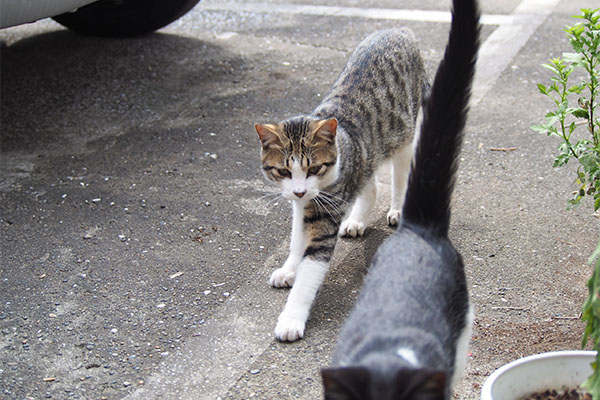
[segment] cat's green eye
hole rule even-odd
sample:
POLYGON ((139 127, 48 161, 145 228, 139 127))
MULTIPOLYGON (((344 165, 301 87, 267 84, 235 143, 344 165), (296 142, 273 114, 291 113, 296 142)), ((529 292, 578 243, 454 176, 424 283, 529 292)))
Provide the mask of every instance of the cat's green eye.
POLYGON ((315 175, 319 175, 319 174, 324 167, 323 165, 319 165, 317 166, 313 166, 308 169, 308 176, 315 175))
POLYGON ((291 178, 291 172, 287 169, 283 168, 280 168, 276 169, 278 175, 284 178, 291 178))

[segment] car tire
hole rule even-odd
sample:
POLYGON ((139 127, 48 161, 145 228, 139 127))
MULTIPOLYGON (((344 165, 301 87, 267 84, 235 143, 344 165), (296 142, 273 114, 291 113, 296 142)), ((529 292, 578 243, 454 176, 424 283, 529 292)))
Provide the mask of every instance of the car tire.
POLYGON ((70 29, 81 34, 87 35, 109 37, 131 37, 146 34, 161 28, 181 17, 195 6, 200 0, 101 0, 83 7, 74 12, 62 14, 53 18, 57 22, 70 29))

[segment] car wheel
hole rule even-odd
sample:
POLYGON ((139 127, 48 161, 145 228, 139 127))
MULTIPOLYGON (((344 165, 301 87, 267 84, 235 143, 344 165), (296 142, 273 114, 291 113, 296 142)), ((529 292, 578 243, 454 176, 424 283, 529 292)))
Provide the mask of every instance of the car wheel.
POLYGON ((196 5, 200 0, 101 0, 80 8, 74 12, 62 14, 53 18, 56 21, 68 28, 81 34, 108 37, 128 37, 146 34, 163 27, 181 17, 196 5))

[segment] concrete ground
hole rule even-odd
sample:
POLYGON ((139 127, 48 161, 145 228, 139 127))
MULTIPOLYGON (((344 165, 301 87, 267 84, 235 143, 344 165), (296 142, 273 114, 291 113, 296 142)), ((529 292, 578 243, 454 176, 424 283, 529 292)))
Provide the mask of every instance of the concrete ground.
MULTIPOLYGON (((0 399, 313 399, 321 397, 320 368, 328 365, 338 330, 354 302, 374 250, 391 231, 384 225, 387 183, 382 182, 378 209, 364 239, 340 241, 329 275, 318 296, 303 340, 292 344, 276 342, 272 331, 288 292, 268 287, 269 273, 285 260, 291 219, 289 208, 262 179, 254 123, 279 120, 311 109, 318 104, 360 40, 374 30, 405 25, 416 31, 429 72, 434 72, 447 40, 449 1, 340 0, 335 3, 315 0, 268 0, 257 2, 203 0, 192 12, 161 31, 145 37, 123 40, 79 37, 49 20, 0 31, 1 52, 0 243, 0 399)), ((484 379, 496 368, 513 359, 541 351, 579 348, 583 325, 578 319, 590 270, 585 261, 599 239, 600 223, 589 202, 570 212, 564 208, 572 190, 575 167, 552 169, 558 142, 530 131, 552 105, 536 91, 536 83, 549 81, 549 73, 539 65, 570 49, 562 30, 588 2, 580 0, 483 0, 483 43, 455 197, 451 237, 463 255, 477 315, 465 378, 454 398, 477 399, 484 379)))

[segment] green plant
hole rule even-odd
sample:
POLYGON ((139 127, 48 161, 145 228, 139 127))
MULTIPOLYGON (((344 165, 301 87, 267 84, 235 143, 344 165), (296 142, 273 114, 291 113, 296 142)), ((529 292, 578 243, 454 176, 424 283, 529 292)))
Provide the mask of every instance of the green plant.
POLYGON ((572 26, 568 26, 565 30, 575 53, 566 53, 561 57, 552 59, 543 66, 553 72, 552 83, 547 86, 538 83, 538 91, 552 99, 556 107, 555 111, 548 112, 545 117, 545 123, 532 126, 533 130, 562 139, 559 148, 559 153, 554 162, 554 167, 565 166, 573 157, 579 161, 576 183, 579 187, 570 201, 571 206, 578 204, 585 195, 591 195, 594 200, 594 210, 600 209, 600 122, 597 112, 600 89, 600 9, 582 9, 581 22, 572 26), (571 74, 577 69, 583 69, 585 77, 580 83, 569 85, 571 74), (578 139, 573 135, 579 126, 584 126, 589 135, 578 139))
MULTIPOLYGON (((586 195, 592 197, 594 210, 600 209, 600 120, 598 116, 598 100, 600 93, 600 9, 582 9, 582 15, 575 16, 583 21, 565 29, 569 41, 575 53, 565 53, 562 57, 549 60, 548 64, 542 65, 554 73, 549 86, 538 84, 539 92, 552 99, 557 109, 545 114, 545 123, 531 127, 535 131, 560 138, 559 153, 554 162, 554 167, 564 166, 573 158, 578 160, 577 176, 575 181, 579 189, 569 201, 570 206, 578 205, 586 195), (570 84, 574 71, 582 71, 583 78, 579 83, 570 84), (589 135, 573 135, 582 131, 579 127, 584 127, 589 135)), ((583 385, 596 400, 600 400, 600 242, 589 260, 590 265, 594 263, 592 276, 588 282, 588 296, 582 308, 582 320, 586 322, 586 326, 581 345, 585 347, 591 338, 593 348, 597 353, 595 361, 592 365, 594 372, 583 385)))
POLYGON ((592 276, 588 282, 588 286, 589 294, 583 306, 582 316, 582 320, 586 321, 586 326, 583 337, 582 346, 585 347, 589 338, 591 338, 594 345, 594 349, 598 352, 593 367, 594 372, 583 385, 592 395, 593 399, 600 399, 600 370, 598 367, 600 364, 600 350, 599 346, 600 340, 600 242, 589 260, 590 265, 596 260, 596 262, 592 276))

